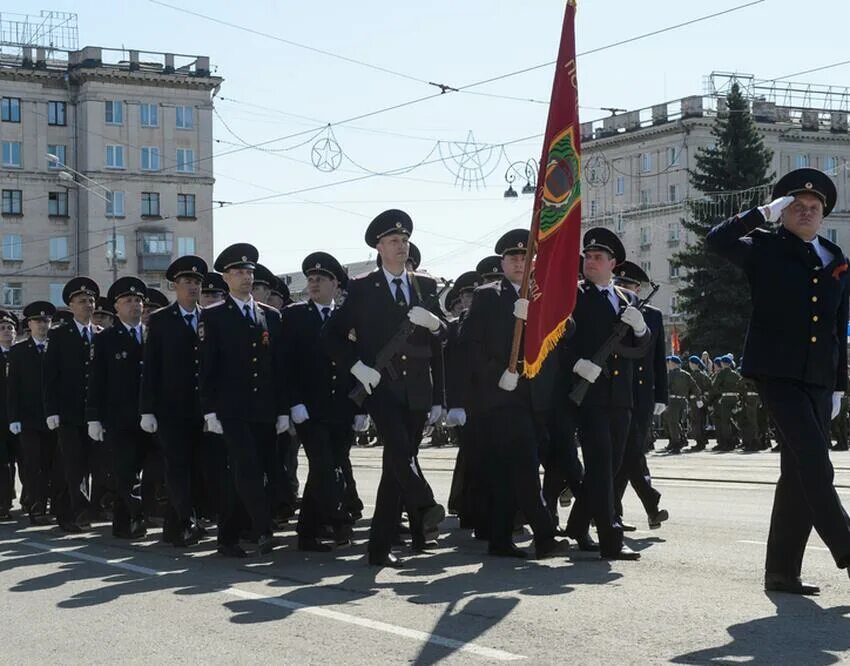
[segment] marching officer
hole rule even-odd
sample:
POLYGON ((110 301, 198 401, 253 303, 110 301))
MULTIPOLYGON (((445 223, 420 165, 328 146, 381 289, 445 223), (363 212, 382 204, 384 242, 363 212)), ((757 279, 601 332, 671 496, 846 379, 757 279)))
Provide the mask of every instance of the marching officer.
POLYGON ((117 321, 108 329, 100 331, 94 338, 88 385, 86 412, 89 439, 108 445, 112 457, 116 492, 113 508, 112 534, 118 538, 137 539, 146 535, 142 509, 141 498, 136 488, 140 480, 140 473, 148 460, 157 456, 154 439, 140 428, 138 405, 145 333, 141 322, 146 286, 138 277, 126 276, 120 278, 109 287, 107 299, 114 304, 117 321))
POLYGON ((688 360, 690 373, 696 383, 700 393, 700 397, 692 399, 689 405, 690 428, 695 444, 690 451, 694 452, 705 450, 708 443, 708 439, 706 430, 707 424, 707 411, 706 402, 711 392, 712 382, 706 371, 705 363, 701 357, 692 354, 688 360))
POLYGON ((669 404, 662 414, 662 418, 668 438, 668 445, 665 450, 670 453, 677 454, 687 445, 687 429, 688 416, 687 411, 690 400, 699 400, 701 396, 698 386, 690 374, 682 369, 682 362, 679 356, 673 355, 667 357, 669 397, 669 404))
POLYGON ((350 527, 353 521, 347 510, 344 464, 353 441, 352 425, 356 406, 347 396, 354 386, 354 378, 327 356, 320 346, 319 336, 323 325, 331 316, 336 306, 335 297, 339 288, 347 283, 347 276, 338 261, 327 252, 313 252, 302 261, 302 271, 306 277, 309 299, 286 308, 282 314, 284 367, 286 371, 291 420, 294 424, 308 459, 309 469, 304 489, 297 528, 299 550, 327 553, 332 547, 319 541, 322 526, 331 525, 338 545, 350 543, 350 527))
POLYGON ((258 261, 258 250, 250 244, 240 243, 229 246, 216 258, 214 269, 222 273, 230 293, 222 302, 204 309, 198 333, 201 345, 200 403, 208 431, 223 435, 237 494, 250 518, 252 537, 257 540, 259 555, 273 551, 274 544, 271 532, 270 497, 264 483, 264 472, 269 451, 275 447, 275 435, 289 428, 280 349, 280 312, 254 300, 252 295, 253 273, 258 261))
POLYGON ((193 521, 195 499, 199 494, 193 485, 201 476, 196 468, 199 460, 213 457, 209 451, 204 454, 202 441, 203 423, 199 395, 200 345, 197 333, 201 316, 198 300, 207 272, 207 263, 199 257, 188 255, 176 259, 166 270, 166 279, 174 284, 176 299, 174 303, 151 314, 148 321, 139 407, 141 428, 148 433, 157 433, 162 449, 169 503, 163 528, 163 540, 178 547, 188 547, 198 542, 200 533, 193 521))
POLYGON ((29 339, 14 346, 9 352, 7 404, 10 432, 20 436, 22 485, 27 489, 29 504, 26 508, 31 525, 46 524, 48 500, 55 506, 56 496, 63 484, 62 470, 56 452, 56 435, 46 427, 43 397, 43 369, 49 328, 56 309, 50 302, 37 301, 27 305, 23 310, 23 323, 30 332, 29 339))
POLYGON ((565 531, 584 551, 598 548, 603 559, 639 559, 640 555, 623 544, 623 530, 616 516, 614 478, 620 466, 628 434, 634 400, 632 359, 644 358, 653 338, 640 311, 634 307, 636 296, 612 284, 614 268, 625 260, 625 249, 616 234, 604 228, 592 228, 583 236, 583 271, 585 279, 579 283, 576 305, 573 314, 576 332, 565 344, 561 365, 567 393, 581 378, 592 384, 580 406, 572 405, 584 456, 585 473, 580 494, 573 505, 565 531), (591 359, 621 320, 631 328, 606 363, 606 372, 591 359), (596 546, 586 539, 591 518, 595 520, 600 544, 596 546))
POLYGON ((426 419, 433 404, 433 383, 431 375, 431 360, 445 336, 446 327, 439 315, 435 282, 431 277, 417 275, 406 270, 413 221, 404 211, 387 209, 370 223, 365 235, 366 244, 378 250, 383 266, 362 277, 349 280, 346 299, 323 327, 322 335, 326 349, 342 372, 348 370, 368 394, 365 405, 383 439, 383 465, 369 539, 369 564, 399 568, 402 562, 389 551, 398 537, 398 519, 402 505, 407 509, 414 538, 423 540, 435 531, 445 516, 444 508, 436 503, 431 488, 423 476, 416 460, 417 449, 426 419), (379 355, 401 327, 411 325, 413 329, 384 368, 374 368, 379 355))
POLYGON ((85 404, 90 368, 91 348, 95 333, 99 331, 90 321, 99 290, 97 284, 89 278, 80 276, 71 279, 63 289, 63 300, 73 314, 73 321, 50 330, 44 365, 44 406, 47 427, 52 431, 57 431, 58 446, 64 466, 65 487, 56 510, 57 521, 62 531, 79 532, 90 527, 91 507, 90 499, 95 500, 94 487, 99 477, 105 482, 107 462, 103 460, 103 451, 93 451, 86 423, 85 404), (92 480, 92 492, 88 496, 81 488, 88 486, 88 476, 93 472, 95 476, 92 480))
MULTIPOLYGON (((0 400, 0 518, 8 518, 15 494, 14 480, 15 444, 18 435, 10 431, 10 424, 7 415, 7 406, 5 400, 0 400)), ((0 396, 6 397, 7 389, 7 377, 10 352, 14 344, 18 327, 18 318, 12 313, 5 310, 0 310, 0 396)))
POLYGON ((813 526, 829 549, 838 567, 850 570, 850 520, 834 487, 834 471, 829 459, 829 422, 839 412, 841 395, 847 390, 847 335, 850 282, 847 258, 839 246, 817 234, 825 217, 833 210, 837 196, 835 184, 827 174, 808 167, 787 173, 774 185, 772 202, 735 216, 713 228, 706 237, 707 247, 742 268, 749 281, 753 307, 744 351, 743 375, 753 378, 775 424, 781 447, 781 471, 775 494, 765 568, 765 589, 802 594, 818 593, 818 587, 800 582, 803 554, 813 526), (776 230, 764 225, 778 222, 776 230))

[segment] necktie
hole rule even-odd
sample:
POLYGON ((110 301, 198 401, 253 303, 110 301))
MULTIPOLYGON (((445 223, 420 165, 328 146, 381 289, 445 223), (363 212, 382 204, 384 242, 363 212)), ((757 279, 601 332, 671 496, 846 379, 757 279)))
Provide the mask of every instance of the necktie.
POLYGON ((814 266, 818 267, 822 267, 822 262, 812 242, 807 242, 806 244, 808 253, 814 266))
POLYGON ((90 344, 90 341, 88 327, 84 327, 82 330, 82 338, 84 342, 86 345, 90 344))
POLYGON ((44 344, 40 343, 37 343, 36 346, 39 353, 40 354, 44 352, 44 344))
POLYGON ((194 319, 194 313, 190 313, 183 316, 187 324, 190 328, 194 330, 194 325, 193 321, 194 319))
POLYGON ((323 307, 321 308, 322 318, 323 322, 328 320, 327 319, 329 318, 330 314, 330 308, 328 307, 323 307))
POLYGON ((253 316, 250 305, 249 304, 245 304, 243 308, 244 316, 253 322, 253 316))
POLYGON ((139 343, 138 335, 137 334, 137 329, 133 326, 130 330, 130 335, 133 342, 137 344, 139 343))
POLYGON ((406 307, 408 304, 404 292, 402 288, 402 282, 401 278, 394 278, 392 281, 395 286, 395 301, 399 306, 406 307))

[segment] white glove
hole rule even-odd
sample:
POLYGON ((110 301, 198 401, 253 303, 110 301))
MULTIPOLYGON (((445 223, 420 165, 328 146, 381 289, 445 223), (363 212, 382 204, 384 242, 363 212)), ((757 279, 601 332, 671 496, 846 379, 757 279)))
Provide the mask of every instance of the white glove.
POLYGON ((428 416, 427 421, 427 425, 431 426, 439 422, 443 414, 443 409, 441 405, 434 405, 431 409, 428 416))
POLYGON ((51 415, 46 417, 46 423, 49 430, 55 430, 59 427, 60 423, 60 419, 59 415, 51 415))
POLYGON ((368 431, 370 424, 370 418, 368 414, 358 414, 354 416, 352 428, 353 431, 358 432, 364 432, 368 431))
POLYGON ((292 421, 296 424, 300 424, 304 422, 310 418, 307 408, 304 404, 299 404, 290 408, 290 417, 292 421))
POLYGON ((207 427, 207 431, 214 434, 223 435, 223 428, 221 423, 216 414, 217 413, 210 413, 205 415, 205 420, 207 427))
POLYGON ((529 299, 519 298, 514 302, 513 314, 515 318, 523 320, 527 320, 529 303, 529 299))
POLYGON ((440 319, 432 313, 420 306, 413 306, 408 312, 408 319, 414 324, 418 326, 424 327, 433 332, 437 331, 440 327, 441 323, 440 319))
POLYGON ((795 200, 793 196, 784 196, 774 200, 766 205, 758 207, 759 212, 760 211, 767 222, 775 222, 780 219, 782 211, 795 200))
POLYGON ((514 391, 518 385, 519 373, 512 372, 508 369, 506 369, 501 376, 498 383, 499 388, 506 391, 514 391))
POLYGON ((373 389, 379 384, 381 377, 380 372, 366 365, 361 361, 357 361, 352 367, 350 371, 363 386, 367 393, 371 395, 373 389))
POLYGON ((97 421, 88 421, 88 437, 94 441, 103 442, 104 440, 104 430, 101 422, 97 421))
POLYGON ((152 434, 156 432, 158 428, 158 423, 156 418, 154 414, 142 414, 141 416, 140 425, 141 429, 146 432, 152 434))
POLYGON ((289 416, 283 415, 279 415, 276 420, 276 434, 280 434, 289 430, 290 428, 290 420, 289 416))
POLYGON ((620 319, 631 327, 637 337, 641 337, 646 332, 647 328, 643 315, 638 309, 632 306, 628 306, 621 315, 620 319))
POLYGON ((19 435, 22 430, 22 426, 21 422, 13 422, 9 424, 9 431, 14 435, 19 435))
POLYGON ((601 373, 602 368, 591 361, 587 359, 579 359, 573 367, 573 372, 581 377, 590 383, 594 383, 598 378, 601 373))
POLYGON ((832 403, 831 420, 834 420, 838 415, 840 410, 841 404, 841 400, 844 394, 842 391, 837 391, 833 392, 832 399, 832 403))
POLYGON ((447 427, 464 426, 466 423, 467 418, 465 409, 461 408, 450 408, 447 414, 445 423, 447 427))
POLYGON ((666 410, 667 406, 665 403, 654 403, 653 416, 658 416, 662 414, 666 410))
POLYGON ((704 402, 700 399, 701 400, 697 400, 696 403, 697 408, 702 409, 704 406, 704 402))

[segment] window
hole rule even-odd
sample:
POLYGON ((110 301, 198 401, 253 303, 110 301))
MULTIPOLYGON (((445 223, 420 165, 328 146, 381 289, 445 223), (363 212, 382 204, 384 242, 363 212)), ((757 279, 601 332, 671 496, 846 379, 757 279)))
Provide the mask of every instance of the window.
POLYGON ((120 101, 105 101, 105 123, 110 124, 119 125, 123 124, 123 103, 120 101))
POLYGON ((48 101, 48 125, 61 126, 66 126, 66 113, 67 107, 65 102, 57 101, 48 101))
POLYGON ((52 304, 56 306, 65 306, 63 297, 64 283, 50 283, 49 288, 49 299, 52 304))
POLYGON ((650 190, 646 189, 640 191, 640 206, 647 206, 650 204, 651 194, 650 190))
POLYGON ((159 126, 158 117, 158 105, 149 103, 143 103, 139 105, 140 115, 140 125, 143 127, 154 128, 159 126))
POLYGON ((22 190, 2 190, 2 214, 7 215, 22 215, 22 190))
POLYGON ((669 264, 669 275, 670 279, 678 279, 680 276, 680 272, 679 266, 670 261, 669 264))
POLYGON ((641 153, 640 158, 640 166, 641 172, 646 173, 652 171, 652 155, 649 153, 641 153))
POLYGON ((68 217, 68 192, 50 192, 48 196, 48 214, 51 216, 57 216, 68 217))
POLYGON ((193 173, 195 169, 194 161, 194 151, 190 149, 183 149, 177 148, 176 171, 180 173, 193 173))
POLYGON ((615 183, 615 195, 619 196, 624 194, 625 186, 625 177, 621 175, 617 175, 615 183))
POLYGON ((673 241, 678 242, 680 239, 680 226, 678 222, 669 222, 668 225, 668 241, 673 241))
POLYGON ((837 243, 837 229, 832 228, 830 229, 826 229, 826 238, 830 241, 834 243, 837 243))
POLYGON ((624 217, 622 213, 617 213, 615 216, 615 231, 618 233, 623 233, 625 230, 625 222, 624 217))
POLYGON ((124 154, 124 147, 120 145, 114 145, 110 144, 106 146, 106 168, 123 169, 125 168, 124 154))
POLYGON ((679 164, 679 161, 681 149, 678 147, 669 147, 666 149, 667 161, 667 166, 674 166, 679 164))
POLYGON ((195 218, 195 194, 177 194, 177 217, 186 217, 195 218))
POLYGON ((651 275, 651 261, 641 261, 640 264, 641 268, 647 275, 651 275))
POLYGON ((3 238, 3 259, 9 261, 22 261, 22 237, 19 235, 5 235, 3 238))
POLYGON ((160 168, 160 155, 158 147, 141 147, 141 169, 147 171, 158 171, 160 168))
POLYGON ((20 113, 21 101, 19 98, 3 97, 0 106, 0 119, 5 122, 9 122, 20 123, 20 113))
POLYGON ((678 313, 679 309, 679 296, 674 293, 671 297, 671 313, 678 313))
POLYGON ((670 184, 668 188, 668 199, 670 203, 675 203, 679 201, 679 184, 670 184))
POLYGON ((2 292, 2 305, 6 307, 15 308, 19 308, 23 306, 23 287, 22 283, 7 283, 3 285, 2 292))
POLYGON ((644 226, 640 228, 640 245, 646 245, 650 244, 651 240, 651 228, 648 226, 644 226))
POLYGON ((21 167, 21 142, 16 142, 4 141, 2 144, 2 165, 6 167, 21 167))
POLYGON ((839 159, 834 156, 829 156, 824 159, 824 164, 823 171, 829 175, 834 176, 838 176, 838 169, 839 159))
POLYGON ((114 191, 107 194, 106 211, 106 217, 124 217, 125 213, 125 192, 121 191, 114 191))
POLYGON ((598 210, 598 200, 591 200, 590 203, 590 216, 597 216, 599 211, 598 210))
POLYGON ((160 216, 160 198, 158 193, 148 192, 141 192, 142 203, 141 216, 160 216))
POLYGON ((67 237, 55 237, 50 239, 49 244, 49 260, 52 262, 68 261, 68 241, 67 237))
POLYGON ((176 106, 176 128, 181 129, 193 129, 193 108, 190 106, 176 106))
POLYGON ((795 156, 795 168, 799 169, 800 168, 805 168, 809 166, 809 156, 805 154, 799 154, 795 156))
MULTIPOLYGON (((126 254, 125 235, 115 235, 115 243, 117 250, 115 254, 117 261, 122 261, 126 259, 126 254)), ((111 259, 113 256, 112 239, 110 235, 107 241, 107 258, 111 259)))
POLYGON ((170 255, 172 248, 172 235, 167 232, 148 232, 141 235, 141 246, 142 254, 151 255, 170 255))
POLYGON ((178 256, 195 255, 195 237, 178 237, 178 256))
POLYGON ((48 169, 61 169, 66 163, 66 146, 64 145, 52 144, 54 145, 48 145, 48 154, 56 157, 59 161, 54 161, 48 158, 48 169))

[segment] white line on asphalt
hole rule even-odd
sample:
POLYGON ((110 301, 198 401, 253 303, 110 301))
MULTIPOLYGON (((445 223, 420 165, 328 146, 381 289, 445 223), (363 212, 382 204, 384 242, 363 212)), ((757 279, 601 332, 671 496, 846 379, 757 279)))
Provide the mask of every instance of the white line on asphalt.
MULTIPOLYGON (((301 612, 373 630, 440 646, 472 654, 489 660, 506 661, 524 660, 525 656, 483 646, 471 642, 467 642, 366 618, 359 617, 325 608, 312 606, 274 597, 270 597, 233 587, 222 590, 224 594, 288 609, 294 612, 301 612)), ((72 558, 117 568, 150 576, 162 576, 186 573, 188 569, 173 571, 162 571, 129 563, 119 559, 108 559, 88 554, 72 547, 57 547, 33 541, 24 541, 23 544, 37 550, 64 555, 72 558)))
MULTIPOLYGON (((767 546, 767 543, 762 541, 744 540, 740 540, 736 543, 749 544, 754 545, 767 546)), ((828 548, 816 546, 806 546, 806 550, 814 550, 830 552, 828 548)))

